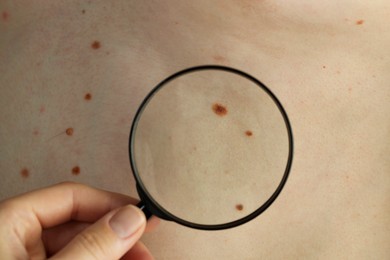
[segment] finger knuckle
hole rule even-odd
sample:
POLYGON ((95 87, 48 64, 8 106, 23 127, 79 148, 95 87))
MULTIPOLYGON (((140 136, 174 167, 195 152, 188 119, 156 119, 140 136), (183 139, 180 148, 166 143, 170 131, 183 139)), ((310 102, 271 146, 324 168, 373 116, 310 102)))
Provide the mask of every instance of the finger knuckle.
POLYGON ((104 256, 108 255, 108 249, 106 241, 97 233, 95 232, 83 232, 78 235, 78 241, 83 249, 89 253, 92 257, 96 259, 100 259, 104 256))

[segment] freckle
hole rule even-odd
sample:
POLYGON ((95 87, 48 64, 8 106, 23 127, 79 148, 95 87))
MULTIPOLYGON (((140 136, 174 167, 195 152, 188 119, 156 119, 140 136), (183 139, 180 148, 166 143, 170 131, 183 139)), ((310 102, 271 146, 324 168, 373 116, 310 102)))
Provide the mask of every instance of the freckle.
POLYGON ((214 61, 222 63, 226 62, 228 60, 226 58, 220 55, 214 55, 213 57, 214 61))
POLYGON ((359 20, 357 21, 356 22, 357 25, 362 25, 364 22, 364 20, 359 20))
POLYGON ((44 113, 45 111, 45 107, 43 105, 41 106, 39 111, 41 112, 39 113, 44 113))
POLYGON ((340 71, 336 71, 336 74, 340 74, 340 71))
POLYGON ((80 167, 78 166, 76 166, 72 168, 72 174, 75 175, 75 176, 80 174, 80 167))
POLYGON ((174 22, 176 26, 177 25, 180 23, 176 21, 174 22))
POLYGON ((82 13, 82 14, 86 14, 84 13, 86 12, 83 8, 82 13))
POLYGON ((3 12, 2 13, 2 19, 4 22, 8 21, 9 17, 9 13, 5 11, 3 12))
POLYGON ((242 204, 238 204, 237 203, 236 208, 238 211, 242 211, 243 209, 243 205, 242 204))
POLYGON ((253 135, 252 131, 247 130, 245 133, 248 137, 253 135))
POLYGON ((373 78, 376 78, 376 75, 372 75, 373 78))
POLYGON ((224 116, 226 115, 228 111, 227 111, 226 107, 218 103, 214 103, 216 104, 213 104, 212 109, 214 112, 216 114, 220 116, 224 116))
POLYGON ((108 51, 107 50, 106 55, 110 55, 110 52, 108 51))
POLYGON ((65 131, 68 136, 72 136, 74 131, 74 129, 72 128, 67 128, 66 131, 65 131))
POLYGON ((95 41, 91 44, 91 48, 94 49, 98 49, 102 46, 101 45, 99 41, 95 41))
POLYGON ((27 168, 23 168, 20 172, 21 175, 24 179, 28 178, 30 174, 28 169, 27 168))
POLYGON ((92 95, 90 93, 86 93, 88 94, 85 94, 84 99, 88 101, 92 99, 92 95))
POLYGON ((348 90, 351 94, 352 91, 352 87, 349 87, 348 90))

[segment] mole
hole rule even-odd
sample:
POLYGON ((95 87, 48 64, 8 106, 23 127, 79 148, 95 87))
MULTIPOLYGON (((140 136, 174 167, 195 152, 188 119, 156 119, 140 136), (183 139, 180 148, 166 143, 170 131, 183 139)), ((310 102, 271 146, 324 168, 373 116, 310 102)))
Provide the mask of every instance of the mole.
POLYGON ((237 203, 236 208, 238 211, 242 211, 243 209, 243 205, 242 204, 238 204, 237 203))
POLYGON ((67 128, 66 131, 65 131, 68 136, 72 136, 74 131, 74 129, 72 128, 67 128))
POLYGON ((39 134, 39 130, 35 129, 33 132, 34 137, 35 136, 38 136, 39 134))
POLYGON ((359 20, 357 21, 356 22, 357 25, 362 25, 364 22, 364 20, 359 20))
POLYGON ((92 99, 92 95, 90 93, 86 93, 88 94, 85 94, 84 99, 88 101, 92 99))
POLYGON ((253 132, 249 130, 248 129, 245 133, 248 137, 253 135, 253 132))
POLYGON ((72 168, 72 174, 76 176, 80 174, 80 167, 78 166, 76 166, 72 168))
POLYGON ((9 17, 9 13, 5 11, 3 11, 2 14, 2 19, 5 23, 7 21, 9 17))
POLYGON ((28 169, 27 168, 23 168, 20 172, 21 175, 24 179, 28 178, 30 174, 28 169))
POLYGON ((212 109, 214 112, 216 114, 220 116, 224 116, 226 115, 228 111, 226 107, 218 103, 214 103, 212 107, 212 109))
POLYGON ((82 13, 82 14, 86 14, 84 13, 86 12, 83 8, 82 13))
POLYGON ((91 48, 94 49, 98 49, 102 46, 101 45, 99 41, 95 41, 91 44, 91 48))

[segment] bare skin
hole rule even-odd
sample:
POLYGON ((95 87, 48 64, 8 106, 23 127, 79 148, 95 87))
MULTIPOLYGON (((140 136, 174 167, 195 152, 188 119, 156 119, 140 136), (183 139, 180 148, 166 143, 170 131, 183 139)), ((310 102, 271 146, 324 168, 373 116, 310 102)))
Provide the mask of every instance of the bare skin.
POLYGON ((388 1, 372 1, 366 6, 349 0, 320 2, 220 1, 185 2, 172 0, 169 4, 165 1, 109 3, 104 1, 54 3, 45 1, 31 3, 5 2, 0 3, 0 123, 0 149, 1 199, 66 180, 76 181, 136 197, 128 159, 127 144, 131 121, 141 100, 160 80, 181 69, 200 64, 222 64, 241 69, 260 79, 279 97, 290 117, 295 136, 295 157, 292 172, 286 187, 274 205, 254 221, 235 229, 215 232, 197 231, 164 221, 155 233, 145 235, 142 240, 157 259, 383 259, 390 254, 388 228, 390 224, 389 199, 390 105, 390 33, 388 29, 390 5, 388 1))

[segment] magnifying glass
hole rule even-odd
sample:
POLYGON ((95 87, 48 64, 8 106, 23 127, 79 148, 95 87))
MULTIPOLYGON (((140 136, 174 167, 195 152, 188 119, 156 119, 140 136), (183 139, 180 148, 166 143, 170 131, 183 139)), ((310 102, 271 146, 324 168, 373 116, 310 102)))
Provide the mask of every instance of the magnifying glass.
POLYGON ((193 228, 207 230, 215 230, 235 227, 251 220, 267 209, 279 195, 287 180, 291 168, 293 153, 293 139, 291 127, 286 112, 274 94, 262 83, 248 74, 236 69, 224 66, 206 65, 186 69, 178 72, 162 81, 145 98, 139 108, 132 123, 129 141, 129 157, 138 192, 141 199, 139 206, 148 218, 152 215, 193 228))

